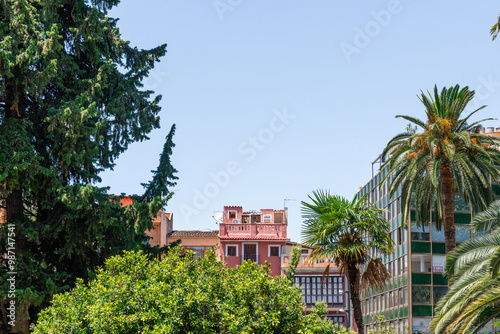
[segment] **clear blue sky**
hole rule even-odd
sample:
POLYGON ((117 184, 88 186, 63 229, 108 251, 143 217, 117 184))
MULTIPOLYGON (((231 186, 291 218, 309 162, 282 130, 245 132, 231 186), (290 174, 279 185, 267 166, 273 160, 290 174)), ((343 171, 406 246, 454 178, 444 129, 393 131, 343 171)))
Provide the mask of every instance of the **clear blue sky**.
MULTIPOLYGON (((307 1, 220 0, 212 1, 123 0, 109 15, 118 18, 122 37, 140 48, 150 48, 166 42, 168 52, 145 82, 145 87, 162 94, 161 129, 153 132, 149 141, 135 144, 118 159, 115 169, 103 174, 103 185, 110 186, 113 193, 142 193, 141 183, 151 179, 151 170, 156 168, 165 137, 174 122, 177 126, 172 164, 178 169, 179 182, 166 210, 174 212, 174 229, 217 229, 212 215, 227 205, 241 205, 246 210, 266 208, 282 209, 285 198, 297 199, 289 202, 289 234, 293 240, 300 241, 300 202, 319 187, 349 198, 371 178, 371 164, 391 137, 404 130, 407 122, 394 116, 398 114, 406 114, 423 118, 423 108, 417 97, 421 90, 430 90, 435 86, 467 85, 477 91, 477 105, 489 105, 477 117, 500 117, 500 40, 492 42, 488 32, 500 12, 499 1, 307 1)), ((500 128, 500 120, 484 124, 500 128)))

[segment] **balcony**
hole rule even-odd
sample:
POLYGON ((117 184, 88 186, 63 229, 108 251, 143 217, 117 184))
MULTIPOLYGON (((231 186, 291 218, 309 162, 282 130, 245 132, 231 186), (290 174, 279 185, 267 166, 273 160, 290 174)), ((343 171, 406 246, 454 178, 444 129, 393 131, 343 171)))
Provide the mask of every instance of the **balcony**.
POLYGON ((230 223, 222 223, 219 225, 220 231, 219 235, 221 239, 231 239, 236 240, 240 239, 247 240, 286 240, 287 236, 287 224, 275 224, 271 223, 267 224, 244 224, 238 223, 234 224, 230 223))

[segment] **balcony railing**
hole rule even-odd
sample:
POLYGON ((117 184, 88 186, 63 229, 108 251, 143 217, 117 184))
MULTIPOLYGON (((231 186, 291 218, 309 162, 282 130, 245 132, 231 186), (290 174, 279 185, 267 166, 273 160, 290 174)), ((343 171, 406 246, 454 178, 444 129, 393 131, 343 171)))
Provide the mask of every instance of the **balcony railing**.
POLYGON ((260 239, 258 238, 281 240, 285 240, 287 236, 287 224, 275 224, 271 223, 257 224, 252 223, 248 224, 244 224, 238 223, 234 224, 230 223, 226 224, 221 222, 219 234, 221 238, 231 238, 235 239, 240 238, 253 238, 260 239))

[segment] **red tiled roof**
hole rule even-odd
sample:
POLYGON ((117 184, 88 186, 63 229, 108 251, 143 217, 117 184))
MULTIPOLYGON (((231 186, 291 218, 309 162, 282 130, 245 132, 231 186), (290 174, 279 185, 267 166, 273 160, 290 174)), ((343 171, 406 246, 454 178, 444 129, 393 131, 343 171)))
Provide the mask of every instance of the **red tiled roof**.
POLYGON ((168 234, 168 236, 173 237, 218 237, 220 231, 216 230, 211 230, 207 231, 199 230, 174 230, 168 234))

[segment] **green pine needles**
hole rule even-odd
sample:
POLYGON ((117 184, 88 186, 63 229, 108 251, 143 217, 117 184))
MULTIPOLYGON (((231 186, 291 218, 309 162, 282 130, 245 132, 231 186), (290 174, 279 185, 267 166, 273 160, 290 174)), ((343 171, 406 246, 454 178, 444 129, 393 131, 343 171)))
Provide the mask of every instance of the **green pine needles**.
MULTIPOLYGON (((145 195, 146 202, 137 201, 125 208, 120 206, 119 197, 112 197, 105 189, 94 185, 101 180, 99 173, 113 167, 116 159, 131 143, 148 139, 148 133, 159 126, 160 96, 142 88, 142 82, 166 51, 166 44, 147 50, 137 49, 121 38, 116 19, 108 17, 106 12, 119 1, 7 0, 0 3, 0 163, 0 254, 5 254, 9 246, 15 255, 16 289, 15 298, 9 297, 8 275, 4 257, 0 269, 0 319, 5 326, 6 307, 13 299, 16 304, 16 331, 27 333, 29 322, 35 322, 38 311, 48 305, 53 294, 65 291, 74 286, 77 276, 86 280, 95 275, 94 271, 108 257, 126 250, 144 248, 144 231, 151 226, 151 219, 165 203, 169 186, 173 185, 175 169, 169 164, 160 167, 145 195)), ((174 126, 167 140, 169 149, 162 156, 161 164, 171 153, 174 126)))

